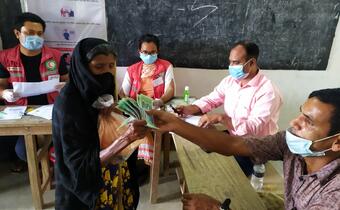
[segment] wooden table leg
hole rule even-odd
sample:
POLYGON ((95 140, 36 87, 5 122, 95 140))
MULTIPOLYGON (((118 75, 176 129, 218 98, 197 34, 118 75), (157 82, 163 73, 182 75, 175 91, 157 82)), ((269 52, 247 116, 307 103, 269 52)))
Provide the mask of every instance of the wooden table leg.
POLYGON ((37 158, 37 148, 35 140, 32 135, 25 135, 25 140, 27 159, 28 167, 30 183, 33 202, 33 204, 36 210, 41 210, 43 207, 43 198, 40 186, 41 184, 40 176, 39 171, 39 164, 37 158))
POLYGON ((160 166, 161 147, 162 141, 162 133, 156 131, 155 133, 154 144, 153 163, 151 167, 151 181, 150 186, 151 184, 150 193, 150 202, 153 204, 157 202, 158 193, 158 189, 160 166))
POLYGON ((169 174, 170 165, 169 167, 170 158, 170 145, 171 135, 168 133, 164 133, 163 138, 163 170, 164 173, 163 174, 164 176, 168 176, 169 174))
POLYGON ((49 160, 48 149, 51 142, 51 136, 45 135, 39 137, 42 138, 43 144, 42 148, 46 147, 47 149, 40 161, 41 161, 42 180, 42 192, 43 194, 46 190, 50 190, 51 188, 51 177, 49 160))

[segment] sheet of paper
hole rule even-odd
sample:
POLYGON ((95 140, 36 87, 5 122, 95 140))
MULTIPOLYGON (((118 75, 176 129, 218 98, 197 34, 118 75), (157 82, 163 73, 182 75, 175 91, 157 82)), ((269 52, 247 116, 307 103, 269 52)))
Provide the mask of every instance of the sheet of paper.
POLYGON ((40 82, 13 82, 13 91, 18 94, 19 94, 20 97, 26 97, 39 95, 48 93, 52 92, 57 91, 55 87, 56 87, 57 84, 59 84, 59 77, 57 77, 52 79, 40 82))
POLYGON ((199 121, 201 117, 202 116, 195 116, 191 115, 187 117, 182 120, 187 121, 185 122, 189 123, 193 125, 198 126, 199 121))
POLYGON ((191 104, 197 99, 195 98, 189 98, 189 100, 188 104, 185 102, 184 102, 183 98, 173 98, 173 100, 172 98, 170 102, 167 103, 174 105, 172 106, 176 107, 178 106, 191 104))
POLYGON ((28 106, 8 106, 10 107, 6 107, 1 113, 0 111, 0 120, 8 120, 21 119, 24 114, 27 107, 28 106))
POLYGON ((51 105, 45 105, 35 109, 27 113, 29 115, 31 115, 39 117, 50 120, 52 119, 52 116, 53 104, 49 104, 51 105))

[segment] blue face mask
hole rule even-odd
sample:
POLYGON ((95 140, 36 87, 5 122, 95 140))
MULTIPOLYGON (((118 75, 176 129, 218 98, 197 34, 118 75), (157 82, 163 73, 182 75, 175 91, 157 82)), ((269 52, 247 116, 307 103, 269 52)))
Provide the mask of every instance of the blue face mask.
POLYGON ((331 148, 326 150, 320 151, 314 152, 316 151, 311 151, 310 148, 313 143, 324 141, 334 137, 340 135, 340 133, 327 137, 317 140, 313 141, 302 138, 295 135, 289 130, 291 129, 287 129, 286 132, 286 142, 290 151, 295 154, 301 155, 303 157, 310 157, 321 156, 325 156, 325 152, 326 152, 332 149, 331 148))
POLYGON ((229 65, 229 69, 228 67, 229 73, 233 78, 237 80, 241 80, 247 77, 248 77, 249 73, 245 73, 243 70, 244 66, 251 60, 248 60, 245 64, 237 65, 229 65))
POLYGON ((140 57, 145 64, 150 64, 154 63, 157 59, 157 54, 153 54, 149 55, 149 54, 140 53, 140 57))
POLYGON ((34 35, 35 36, 28 35, 24 37, 26 38, 25 39, 23 43, 20 44, 24 45, 22 46, 29 50, 38 50, 42 48, 44 41, 44 39, 38 36, 34 35))

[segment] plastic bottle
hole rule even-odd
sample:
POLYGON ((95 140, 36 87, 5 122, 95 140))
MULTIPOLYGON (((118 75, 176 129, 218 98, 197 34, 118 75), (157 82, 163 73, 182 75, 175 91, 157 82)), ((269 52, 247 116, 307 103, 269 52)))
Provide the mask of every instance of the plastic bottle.
POLYGON ((259 165, 254 165, 253 170, 254 168, 254 171, 251 177, 251 181, 250 181, 252 186, 256 191, 260 191, 262 189, 263 185, 265 169, 265 165, 263 164, 257 164, 259 165))
POLYGON ((187 105, 189 103, 189 99, 190 95, 189 90, 189 86, 185 86, 183 96, 184 101, 187 105))

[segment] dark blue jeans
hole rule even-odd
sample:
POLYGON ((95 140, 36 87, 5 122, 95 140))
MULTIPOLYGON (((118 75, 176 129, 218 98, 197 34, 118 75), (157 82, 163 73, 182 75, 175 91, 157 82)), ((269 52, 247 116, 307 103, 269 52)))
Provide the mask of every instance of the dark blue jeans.
POLYGON ((25 161, 27 160, 26 155, 26 150, 25 145, 24 136, 1 136, 0 139, 1 150, 0 148, 1 156, 0 160, 1 159, 10 159, 15 160, 16 158, 15 156, 19 157, 21 160, 25 161), (15 155, 14 153, 15 150, 15 155))
POLYGON ((253 168, 254 164, 253 163, 250 159, 249 157, 241 156, 234 156, 234 157, 238 163, 242 170, 246 176, 250 176, 253 172, 253 168))
MULTIPOLYGON (((238 163, 242 170, 246 176, 250 176, 253 172, 253 168, 254 164, 252 162, 249 157, 241 156, 234 156, 234 157, 238 163)), ((230 134, 228 130, 226 130, 222 131, 228 134, 230 134)))
POLYGON ((26 149, 25 144, 24 136, 19 136, 17 139, 17 141, 15 147, 15 151, 17 155, 21 160, 26 161, 27 161, 26 153, 26 149))

